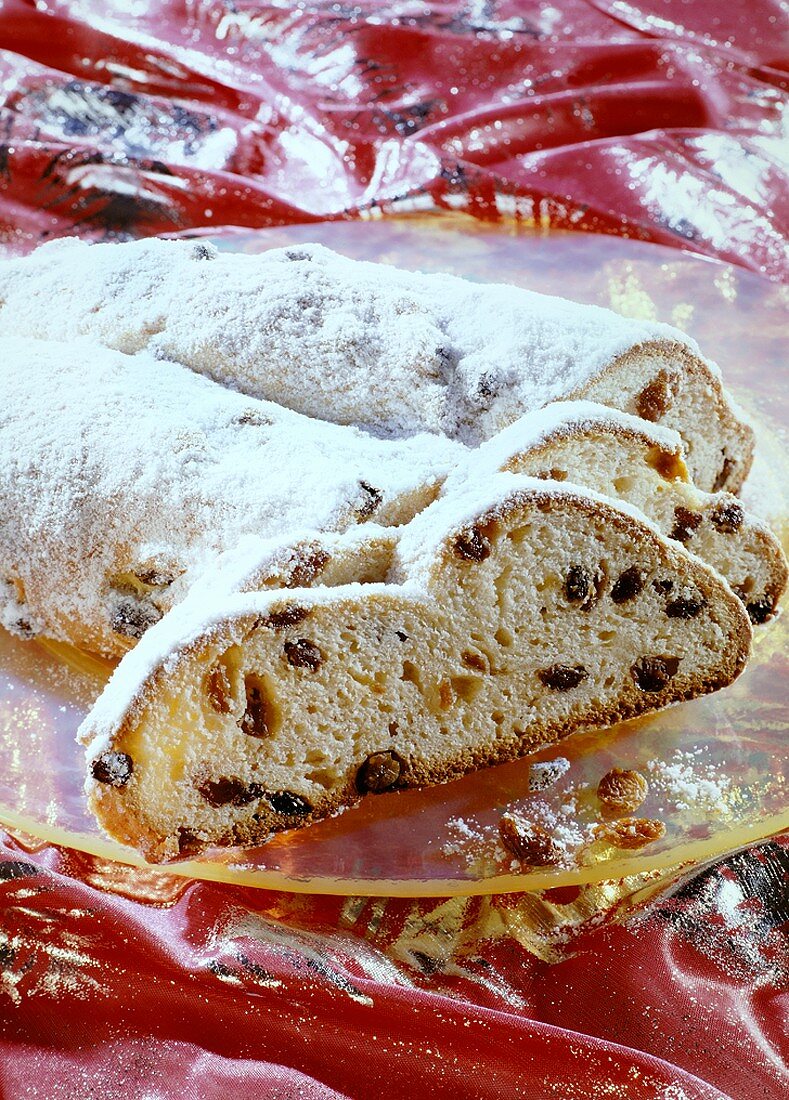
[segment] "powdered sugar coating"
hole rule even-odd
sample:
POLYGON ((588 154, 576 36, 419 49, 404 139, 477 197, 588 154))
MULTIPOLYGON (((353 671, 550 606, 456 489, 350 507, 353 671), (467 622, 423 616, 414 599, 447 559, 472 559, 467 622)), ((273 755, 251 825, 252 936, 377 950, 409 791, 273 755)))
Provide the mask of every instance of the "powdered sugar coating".
POLYGON ((610 311, 503 285, 478 284, 451 275, 421 274, 345 258, 316 243, 252 255, 218 253, 211 245, 154 239, 112 246, 66 239, 47 244, 28 257, 0 263, 0 334, 25 333, 46 338, 71 339, 82 335, 127 353, 147 349, 155 356, 175 360, 222 383, 322 419, 367 426, 390 436, 427 430, 475 445, 527 412, 574 393, 620 355, 645 341, 664 340, 699 352, 692 340, 667 325, 624 318, 610 311))
POLYGON ((404 495, 445 477, 458 446, 435 436, 403 442, 376 440, 354 429, 315 421, 226 389, 179 366, 142 354, 131 357, 83 341, 65 345, 18 339, 1 340, 0 422, 0 568, 3 623, 22 634, 44 630, 48 635, 73 640, 70 623, 85 626, 84 644, 105 650, 98 624, 119 615, 159 618, 218 557, 244 540, 294 539, 303 531, 340 530, 386 513, 404 495))

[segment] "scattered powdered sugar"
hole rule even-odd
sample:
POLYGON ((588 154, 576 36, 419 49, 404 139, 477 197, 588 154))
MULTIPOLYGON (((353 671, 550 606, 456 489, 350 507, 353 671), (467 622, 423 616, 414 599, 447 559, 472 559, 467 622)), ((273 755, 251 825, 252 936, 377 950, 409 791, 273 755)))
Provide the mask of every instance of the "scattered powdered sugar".
POLYGON ((107 652, 108 623, 117 619, 128 637, 135 638, 183 596, 198 577, 215 569, 222 554, 249 538, 260 540, 262 554, 269 542, 299 533, 343 530, 368 521, 397 522, 402 501, 410 516, 412 495, 436 491, 462 446, 431 435, 405 440, 379 440, 351 427, 316 421, 270 403, 258 401, 144 353, 128 356, 82 340, 65 345, 29 339, 0 338, 0 496, 0 615, 5 626, 25 636, 40 630, 52 637, 75 641, 70 624, 76 624, 79 643, 107 652))
MULTIPOLYGON (((567 869, 576 867, 578 854, 594 840, 595 822, 584 822, 576 793, 571 785, 553 806, 543 799, 531 798, 510 803, 500 815, 512 818, 520 831, 526 834, 530 827, 536 826, 551 838, 555 859, 549 866, 567 869)), ((484 824, 472 817, 455 817, 446 822, 451 837, 441 848, 442 854, 449 858, 460 858, 481 873, 516 873, 525 869, 525 864, 506 849, 500 837, 498 823, 484 824)), ((546 763, 558 765, 562 775, 569 769, 569 762, 559 759, 546 763)))
POLYGON ((727 808, 727 797, 732 786, 729 778, 718 773, 714 765, 702 760, 698 752, 676 751, 669 761, 651 760, 646 766, 652 788, 681 811, 690 810, 700 810, 710 812, 719 812, 727 808))
POLYGON ((478 284, 450 275, 422 274, 347 258, 317 244, 271 250, 258 255, 225 254, 204 243, 152 239, 121 244, 89 244, 69 237, 43 246, 30 256, 0 263, 0 336, 25 332, 33 337, 66 340, 82 336, 124 352, 150 351, 258 398, 271 400, 305 414, 394 436, 428 430, 474 445, 491 436, 518 416, 578 391, 620 355, 646 341, 663 340, 699 351, 693 341, 668 325, 627 319, 605 309, 502 285, 478 284))

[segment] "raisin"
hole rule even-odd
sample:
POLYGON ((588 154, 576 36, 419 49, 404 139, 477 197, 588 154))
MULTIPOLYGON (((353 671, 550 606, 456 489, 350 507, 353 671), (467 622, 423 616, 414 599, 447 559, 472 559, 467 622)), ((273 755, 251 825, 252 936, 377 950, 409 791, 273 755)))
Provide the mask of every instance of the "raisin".
POLYGON ((744 519, 744 513, 742 507, 735 501, 730 501, 716 507, 710 515, 710 519, 714 527, 721 533, 735 533, 741 526, 744 519))
POLYGON ((574 688, 588 678, 588 673, 582 665, 572 666, 556 664, 545 669, 537 670, 537 676, 545 686, 558 691, 566 691, 574 688))
POLYGON ((179 574, 169 571, 154 567, 140 567, 133 571, 132 575, 142 584, 148 587, 167 587, 171 585, 179 574))
POLYGON ((302 817, 311 813, 313 809, 312 805, 304 798, 294 792, 285 790, 267 793, 266 797, 275 812, 284 816, 297 816, 302 817))
POLYGON ((764 596, 757 600, 746 603, 746 609, 751 622, 757 625, 762 624, 768 620, 774 612, 775 606, 775 599, 767 593, 764 596))
POLYGON ((669 579, 655 579, 652 583, 655 590, 665 595, 673 589, 673 580, 669 579))
POLYGON ((723 489, 728 481, 731 473, 734 467, 734 463, 729 457, 725 457, 721 469, 716 478, 712 488, 712 492, 717 492, 723 489))
POLYGON ((140 639, 148 629, 162 618, 162 611, 150 604, 144 604, 130 600, 124 600, 117 607, 111 621, 111 627, 114 632, 123 636, 135 639, 140 639))
POLYGON ((299 668, 304 667, 315 673, 324 661, 322 652, 319 647, 312 642, 305 639, 299 639, 294 642, 286 642, 284 648, 286 659, 291 666, 299 668))
POLYGON ((223 777, 217 780, 205 780, 195 785, 197 790, 212 807, 217 808, 227 805, 241 807, 249 804, 262 796, 263 790, 258 783, 246 783, 241 779, 233 777, 223 777))
POLYGON ((619 821, 605 825, 598 829, 598 836, 615 847, 623 849, 637 849, 645 846, 663 837, 666 831, 664 823, 656 819, 632 818, 624 818, 619 821))
POLYGON ((539 825, 521 820, 506 813, 500 820, 498 828, 500 838, 506 850, 527 866, 550 866, 558 863, 560 856, 559 850, 550 835, 539 825))
POLYGON ((318 548, 296 562, 292 569, 289 577, 283 585, 287 588, 308 587, 324 569, 331 559, 329 554, 323 550, 318 548))
POLYGON ((659 421, 672 404, 672 396, 667 377, 664 372, 660 372, 656 377, 643 388, 636 398, 636 412, 641 418, 652 422, 659 421))
POLYGON ((20 618, 14 622, 13 627, 18 634, 20 636, 26 639, 31 639, 36 635, 32 625, 28 619, 20 618))
POLYGON ((572 565, 567 572, 564 584, 565 597, 570 602, 585 604, 594 589, 594 579, 590 571, 579 565, 572 565))
POLYGON ((612 768, 599 782, 597 790, 597 797, 607 811, 630 813, 639 807, 646 798, 648 791, 648 784, 643 775, 637 771, 612 768))
POLYGON ((399 630, 395 630, 396 635, 401 642, 404 642, 408 640, 408 635, 403 631, 399 630))
POLYGON ((218 663, 208 673, 206 679, 206 693, 210 703, 217 712, 225 714, 230 713, 232 709, 232 689, 227 670, 222 663, 218 663))
POLYGON ((268 416, 255 409, 248 409, 233 419, 235 424, 248 426, 263 427, 271 426, 273 422, 268 416))
POLYGON ((359 483, 366 497, 361 504, 356 510, 357 515, 359 519, 366 519, 372 516, 376 511, 383 500, 383 495, 382 491, 374 487, 365 481, 360 481, 359 483))
POLYGON ((262 738, 271 733, 273 716, 272 708, 264 687, 257 676, 246 676, 245 681, 245 711, 239 723, 241 731, 250 736, 262 738))
POLYGON ((486 659, 481 655, 468 651, 463 651, 461 655, 461 662, 467 667, 483 673, 488 672, 488 667, 486 659))
POLYGON ((295 625, 303 621, 309 615, 309 610, 305 608, 294 605, 287 605, 279 610, 271 613, 260 621, 260 625, 279 630, 292 625, 295 625))
POLYGON ((690 619, 695 618, 706 605, 706 601, 700 598, 698 599, 680 597, 669 602, 666 607, 666 613, 669 618, 690 619))
POLYGON ((390 750, 370 754, 359 768, 356 777, 356 786, 360 793, 379 793, 392 789, 399 781, 405 769, 405 762, 399 754, 390 750))
POLYGON ((125 753, 114 751, 106 751, 93 761, 91 767, 92 776, 99 782, 118 788, 125 786, 131 777, 133 770, 133 763, 131 757, 125 753))
POLYGON ((204 846, 195 832, 188 828, 184 827, 179 827, 177 831, 179 855, 183 855, 187 856, 197 854, 204 846))
POLYGON ((632 599, 642 591, 644 584, 642 572, 636 565, 625 570, 615 582, 611 590, 611 598, 615 603, 620 604, 632 599))
POLYGON ((674 527, 670 533, 669 537, 683 543, 687 542, 692 536, 699 526, 702 521, 702 515, 680 506, 676 506, 674 512, 675 523, 674 527))
POLYGON ((680 658, 670 656, 657 655, 642 657, 631 666, 631 674, 637 686, 645 692, 659 692, 664 688, 677 672, 680 658))
POLYGON ((482 533, 478 527, 473 527, 458 535, 455 540, 453 549, 457 557, 470 561, 480 562, 488 558, 491 552, 491 545, 489 541, 482 533))

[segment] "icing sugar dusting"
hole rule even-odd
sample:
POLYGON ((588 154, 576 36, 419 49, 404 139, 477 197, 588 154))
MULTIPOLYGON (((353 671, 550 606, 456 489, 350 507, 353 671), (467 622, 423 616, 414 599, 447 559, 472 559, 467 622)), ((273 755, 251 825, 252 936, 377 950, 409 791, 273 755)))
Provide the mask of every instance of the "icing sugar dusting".
POLYGON ((702 810, 712 813, 727 809, 727 797, 731 790, 730 778, 718 773, 713 765, 702 760, 699 756, 687 751, 678 751, 667 761, 651 760, 646 766, 652 787, 679 810, 702 810))
POLYGON ((131 639, 162 616, 219 557, 245 540, 260 540, 262 554, 272 539, 294 538, 300 531, 340 531, 368 521, 395 523, 404 500, 408 517, 410 495, 441 483, 461 446, 435 436, 399 441, 378 440, 355 429, 314 420, 227 389, 180 366, 143 353, 130 357, 81 340, 68 344, 0 338, 3 369, 0 373, 0 492, 4 505, 0 520, 1 608, 4 624, 25 636, 43 629, 49 636, 73 640, 69 625, 78 624, 87 632, 81 643, 106 652, 106 623, 114 620, 131 639))
POLYGON ((477 284, 451 275, 421 274, 346 258, 316 244, 273 250, 257 255, 225 254, 204 243, 151 239, 118 245, 86 243, 70 238, 45 244, 29 257, 0 263, 0 336, 22 332, 38 337, 64 340, 85 336, 114 349, 134 353, 144 349, 259 398, 271 400, 311 416, 364 426, 390 436, 426 431, 476 445, 524 413, 576 392, 621 353, 645 341, 663 339, 697 349, 687 337, 667 325, 626 319, 610 311, 503 285, 477 284))

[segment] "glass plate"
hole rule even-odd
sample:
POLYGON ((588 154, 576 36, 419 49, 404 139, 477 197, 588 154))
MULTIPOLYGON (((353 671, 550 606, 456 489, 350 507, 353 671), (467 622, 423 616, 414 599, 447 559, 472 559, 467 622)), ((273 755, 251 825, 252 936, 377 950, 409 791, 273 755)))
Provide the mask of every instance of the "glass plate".
MULTIPOLYGON (((789 721, 785 617, 757 631, 753 659, 743 676, 728 690, 601 733, 575 736, 526 760, 483 771, 439 788, 370 797, 353 810, 297 833, 284 834, 259 849, 216 852, 201 860, 168 865, 162 872, 298 892, 413 896, 485 894, 572 886, 698 863, 789 827, 786 755, 782 740, 789 721), (576 819, 588 828, 601 821, 595 791, 600 777, 612 767, 640 769, 650 781, 650 793, 637 814, 665 822, 665 836, 642 850, 619 850, 599 842, 585 845, 571 866, 525 873, 509 865, 496 846, 496 824, 505 808, 561 814, 573 796, 576 819), (535 795, 528 791, 532 763, 565 757, 570 767, 552 787, 535 795)), ((335 223, 253 232, 230 231, 214 241, 225 249, 250 252, 316 239, 349 255, 428 270, 449 271, 483 281, 504 281, 611 307, 628 315, 666 320, 691 333, 721 365, 728 384, 758 431, 757 460, 744 496, 749 507, 766 516, 785 538, 789 473, 783 429, 788 422, 781 342, 787 291, 751 273, 674 250, 618 238, 587 235, 510 233, 442 217, 361 224, 335 223)), ((43 839, 131 865, 142 863, 137 854, 105 838, 83 805, 83 757, 73 735, 111 667, 65 646, 22 642, 0 635, 0 823, 43 839)))

